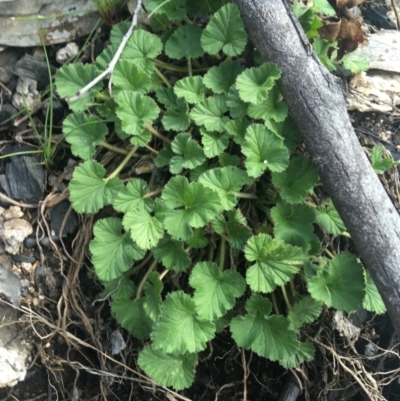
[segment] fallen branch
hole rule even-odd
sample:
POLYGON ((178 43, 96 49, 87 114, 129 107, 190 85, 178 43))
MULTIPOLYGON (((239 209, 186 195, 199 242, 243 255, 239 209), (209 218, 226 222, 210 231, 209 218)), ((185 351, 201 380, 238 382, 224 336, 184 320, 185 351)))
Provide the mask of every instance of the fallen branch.
POLYGON ((264 59, 275 62, 282 71, 281 90, 290 110, 291 115, 297 125, 324 186, 341 216, 357 248, 363 262, 371 274, 384 301, 396 331, 400 336, 400 216, 385 191, 360 145, 349 119, 341 81, 327 70, 316 57, 309 42, 286 0, 233 0, 240 8, 249 34, 264 59))

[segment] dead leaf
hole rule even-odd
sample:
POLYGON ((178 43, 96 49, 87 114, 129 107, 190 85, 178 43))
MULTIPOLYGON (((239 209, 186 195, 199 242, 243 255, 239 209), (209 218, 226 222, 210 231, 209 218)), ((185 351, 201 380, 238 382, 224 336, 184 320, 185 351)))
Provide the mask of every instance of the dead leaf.
POLYGON ((330 19, 326 21, 323 27, 319 29, 319 31, 321 38, 331 41, 338 41, 338 60, 342 59, 344 55, 357 49, 358 45, 364 43, 366 39, 364 31, 363 32, 361 21, 354 18, 352 14, 348 9, 360 4, 365 0, 328 0, 329 4, 335 9, 337 16, 334 20, 330 19))

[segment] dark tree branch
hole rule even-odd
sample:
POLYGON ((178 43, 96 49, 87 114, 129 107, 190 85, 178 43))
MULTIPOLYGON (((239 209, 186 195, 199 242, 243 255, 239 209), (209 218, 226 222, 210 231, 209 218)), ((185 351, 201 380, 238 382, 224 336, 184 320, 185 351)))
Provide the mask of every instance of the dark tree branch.
POLYGON ((363 262, 371 274, 385 303, 390 316, 398 334, 400 335, 400 217, 380 182, 358 141, 349 119, 341 81, 330 73, 315 56, 303 31, 286 0, 234 0, 240 9, 250 37, 265 60, 275 62, 282 70, 281 90, 289 107, 290 113, 298 127, 323 184, 333 201, 355 243, 363 262))

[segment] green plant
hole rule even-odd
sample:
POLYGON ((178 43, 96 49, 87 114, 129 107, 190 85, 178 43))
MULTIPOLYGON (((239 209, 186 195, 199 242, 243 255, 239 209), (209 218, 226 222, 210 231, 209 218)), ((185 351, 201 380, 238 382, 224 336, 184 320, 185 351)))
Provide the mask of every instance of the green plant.
MULTIPOLYGON (((312 43, 314 51, 324 65, 331 71, 335 71, 341 66, 348 70, 354 74, 359 72, 368 70, 369 64, 366 58, 355 59, 351 53, 343 54, 339 57, 338 54, 338 41, 334 40, 321 39, 319 31, 324 25, 321 21, 321 16, 330 17, 335 16, 336 12, 329 3, 328 0, 313 0, 310 6, 304 7, 297 4, 292 5, 293 9, 307 36, 312 43)), ((344 38, 348 43, 354 40, 352 36, 344 38)), ((342 8, 347 2, 340 2, 342 8)), ((354 50, 357 46, 355 44, 354 50)))
MULTIPOLYGON (((204 27, 189 20, 184 0, 165 2, 153 0, 147 3, 157 19, 151 23, 170 27, 160 36, 141 29, 134 31, 113 71, 111 93, 99 83, 70 105, 73 112, 63 122, 63 131, 73 153, 84 160, 75 170, 69 186, 71 203, 78 213, 98 213, 105 205, 112 205, 114 213, 95 222, 90 249, 95 272, 105 287, 105 294, 111 294, 111 309, 118 322, 138 339, 151 340, 139 354, 138 365, 159 383, 179 390, 188 387, 193 381, 198 352, 204 350, 217 333, 228 326, 237 345, 289 368, 313 357, 313 343, 300 341, 301 326, 317 319, 324 305, 348 312, 363 306, 370 310, 383 313, 384 306, 374 285, 355 255, 345 252, 335 256, 313 231, 317 227, 334 236, 349 235, 331 201, 320 203, 313 192, 319 178, 310 160, 298 151, 300 139, 277 84, 282 72, 271 62, 246 69, 242 57, 248 39, 238 8, 230 3, 219 9, 204 27), (116 151, 118 163, 102 161, 103 149, 116 151)), ((73 64, 62 68, 56 74, 57 91, 63 97, 69 98, 106 68, 129 25, 122 23, 112 27, 110 46, 97 58, 96 65, 73 64)))

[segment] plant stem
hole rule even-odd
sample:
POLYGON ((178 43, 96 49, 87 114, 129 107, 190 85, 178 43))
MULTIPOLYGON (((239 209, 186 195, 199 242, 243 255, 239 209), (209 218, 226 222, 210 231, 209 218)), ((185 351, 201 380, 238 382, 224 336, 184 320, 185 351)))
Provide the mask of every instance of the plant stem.
POLYGON ((286 289, 284 285, 283 286, 282 284, 281 289, 287 308, 290 310, 292 308, 288 297, 287 294, 286 289))
POLYGON ((324 251, 331 259, 333 259, 336 257, 328 250, 330 249, 325 248, 324 251))
POLYGON ((160 133, 158 131, 148 124, 145 124, 145 128, 149 130, 153 135, 159 138, 165 142, 170 144, 172 141, 168 138, 160 133))
POLYGON ((223 272, 225 263, 226 244, 226 242, 225 238, 221 237, 220 249, 219 268, 221 274, 223 272))
POLYGON ((146 148, 152 152, 153 153, 157 155, 159 154, 159 152, 150 146, 149 145, 145 145, 145 149, 146 148))
MULTIPOLYGON (((158 67, 166 69, 171 71, 178 72, 187 73, 188 71, 187 67, 180 67, 171 65, 167 63, 161 61, 157 59, 152 59, 152 60, 158 67)), ((209 67, 200 67, 202 68, 194 69, 192 70, 195 72, 202 72, 207 71, 211 68, 209 67)))
POLYGON ((171 87, 171 84, 161 71, 154 65, 154 69, 156 73, 165 84, 167 87, 171 87))
POLYGON ((157 266, 158 262, 159 261, 155 260, 153 262, 143 277, 138 287, 137 292, 135 299, 139 299, 141 295, 145 282, 146 282, 149 275, 155 268, 157 266))
POLYGON ((164 270, 162 273, 161 273, 159 277, 160 279, 161 282, 162 280, 166 275, 169 271, 169 269, 164 270))
POLYGON ((122 155, 127 155, 129 152, 126 150, 107 143, 108 142, 103 141, 99 143, 99 146, 101 146, 105 148, 109 149, 117 153, 124 154, 122 155))
POLYGON ((192 69, 191 57, 187 57, 188 71, 189 78, 190 76, 191 78, 193 74, 192 69))
POLYGON ((280 313, 276 298, 275 293, 276 292, 272 292, 271 295, 272 302, 273 304, 273 308, 275 312, 276 315, 280 315, 280 313))
POLYGON ((312 208, 316 208, 318 206, 310 202, 306 201, 304 201, 304 204, 312 208))
POLYGON ((347 231, 345 231, 341 233, 341 235, 346 237, 351 238, 350 232, 349 234, 347 231))
POLYGON ((162 192, 162 188, 159 189, 148 193, 147 193, 143 196, 144 200, 146 198, 150 198, 157 195, 162 192))
POLYGON ((239 192, 232 192, 232 194, 239 198, 252 199, 258 199, 258 197, 254 194, 239 192))
POLYGON ((118 175, 128 162, 134 155, 138 148, 139 147, 135 147, 131 149, 131 150, 120 164, 109 177, 106 178, 106 182, 107 181, 117 176, 119 176, 118 175))
POLYGON ((296 296, 297 295, 297 291, 296 291, 294 283, 293 278, 292 278, 289 283, 290 283, 290 287, 292 295, 292 297, 296 296))

